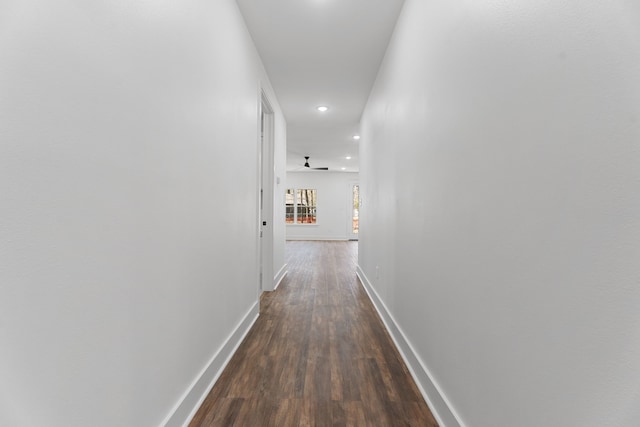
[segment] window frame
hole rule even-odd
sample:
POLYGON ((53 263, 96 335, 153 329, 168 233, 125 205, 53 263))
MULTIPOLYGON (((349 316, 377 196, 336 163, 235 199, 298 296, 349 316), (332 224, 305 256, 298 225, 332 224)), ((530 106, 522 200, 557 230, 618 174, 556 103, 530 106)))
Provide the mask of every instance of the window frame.
POLYGON ((313 188, 287 188, 285 191, 285 224, 288 226, 292 225, 299 226, 316 226, 318 222, 317 207, 318 203, 317 198, 317 189, 313 188), (305 221, 305 219, 311 219, 313 222, 305 221))

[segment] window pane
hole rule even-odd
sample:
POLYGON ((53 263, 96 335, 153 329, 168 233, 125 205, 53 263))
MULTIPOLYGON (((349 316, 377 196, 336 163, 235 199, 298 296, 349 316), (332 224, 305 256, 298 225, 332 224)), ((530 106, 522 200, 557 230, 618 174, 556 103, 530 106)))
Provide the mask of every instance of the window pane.
POLYGON ((286 206, 285 211, 286 216, 285 220, 287 224, 294 224, 294 189, 287 189, 285 193, 285 202, 286 206))
POLYGON ((316 224, 316 195, 317 193, 315 189, 298 189, 296 191, 297 211, 296 209, 297 217, 297 223, 302 224, 316 224))

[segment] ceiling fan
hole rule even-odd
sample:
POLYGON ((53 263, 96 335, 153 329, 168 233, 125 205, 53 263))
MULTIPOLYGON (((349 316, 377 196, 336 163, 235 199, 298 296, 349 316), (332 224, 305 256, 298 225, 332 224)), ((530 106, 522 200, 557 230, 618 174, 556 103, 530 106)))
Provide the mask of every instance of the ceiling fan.
POLYGON ((323 170, 327 171, 329 168, 327 167, 323 167, 311 168, 309 164, 309 156, 304 156, 305 160, 304 167, 308 169, 315 170, 323 170))

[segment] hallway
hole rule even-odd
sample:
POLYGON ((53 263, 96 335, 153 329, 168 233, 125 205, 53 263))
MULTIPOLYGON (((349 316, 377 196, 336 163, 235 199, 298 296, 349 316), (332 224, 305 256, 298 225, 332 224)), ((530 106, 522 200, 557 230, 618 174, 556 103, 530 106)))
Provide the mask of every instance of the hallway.
POLYGON ((204 402, 192 425, 433 425, 422 395, 440 427, 640 427, 640 36, 640 0, 480 1, 364 0, 71 1, 0 1, 0 410, 0 427, 185 427, 204 402), (346 242, 353 205, 358 208, 358 246, 346 242), (377 315, 404 357, 405 369, 377 315), (270 291, 281 286, 261 302, 258 289, 270 291), (348 196, 357 181, 358 198, 348 196))
POLYGON ((355 274, 358 247, 356 242, 289 241, 286 246, 289 273, 276 291, 264 294, 261 302, 260 316, 195 416, 190 426, 357 426, 438 426, 415 385, 376 312, 355 274))

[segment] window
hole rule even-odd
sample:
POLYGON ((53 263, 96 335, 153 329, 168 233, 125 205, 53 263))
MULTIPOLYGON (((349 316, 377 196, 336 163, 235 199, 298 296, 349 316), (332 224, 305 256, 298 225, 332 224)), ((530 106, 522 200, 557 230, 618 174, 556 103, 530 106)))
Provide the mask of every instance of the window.
POLYGON ((317 190, 313 189, 287 189, 285 194, 286 214, 285 222, 288 224, 316 224, 317 190))
POLYGON ((358 234, 359 228, 359 185, 355 183, 352 187, 352 234, 358 234))

